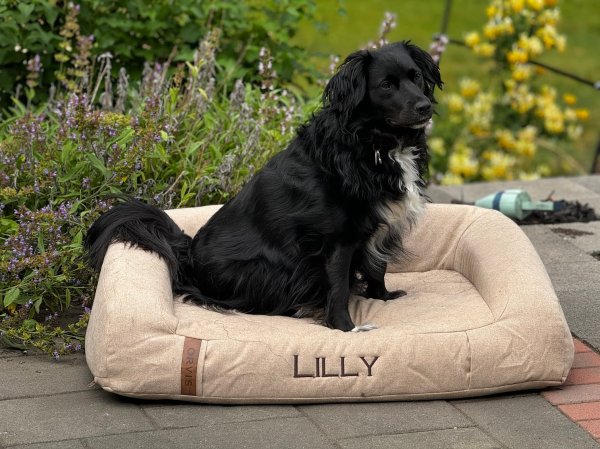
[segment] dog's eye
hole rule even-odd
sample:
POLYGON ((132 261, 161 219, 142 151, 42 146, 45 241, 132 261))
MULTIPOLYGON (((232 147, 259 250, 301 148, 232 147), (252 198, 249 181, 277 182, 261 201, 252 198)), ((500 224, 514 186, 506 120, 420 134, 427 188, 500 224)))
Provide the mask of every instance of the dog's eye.
POLYGON ((414 76, 414 80, 417 81, 422 79, 422 75, 421 72, 417 72, 419 71, 415 72, 414 76))
POLYGON ((380 85, 381 88, 385 90, 391 89, 392 85, 392 83, 390 81, 386 80, 384 80, 380 85))

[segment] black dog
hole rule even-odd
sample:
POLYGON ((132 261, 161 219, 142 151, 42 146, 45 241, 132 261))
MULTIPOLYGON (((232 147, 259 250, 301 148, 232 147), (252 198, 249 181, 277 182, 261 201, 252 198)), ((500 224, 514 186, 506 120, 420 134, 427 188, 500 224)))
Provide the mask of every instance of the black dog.
POLYGON ((423 190, 428 158, 424 129, 432 116, 433 88, 442 84, 438 67, 427 53, 408 42, 389 44, 377 50, 361 50, 350 55, 328 83, 323 94, 323 107, 298 133, 287 149, 272 158, 238 195, 223 206, 193 238, 186 236, 164 212, 138 201, 130 201, 115 207, 100 217, 89 230, 85 243, 92 266, 99 270, 108 246, 113 241, 127 242, 158 254, 167 262, 171 273, 173 290, 202 305, 258 314, 292 315, 321 308, 328 326, 345 331, 366 329, 354 325, 347 310, 350 293, 385 300, 393 299, 406 294, 401 290, 389 292, 383 283, 387 264, 402 253, 402 236, 417 220, 424 208, 423 190))

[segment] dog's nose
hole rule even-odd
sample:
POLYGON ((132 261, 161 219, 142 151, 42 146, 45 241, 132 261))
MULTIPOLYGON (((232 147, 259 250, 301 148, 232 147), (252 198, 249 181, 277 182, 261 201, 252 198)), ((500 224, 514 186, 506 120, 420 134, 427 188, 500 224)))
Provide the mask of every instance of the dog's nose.
POLYGON ((415 111, 424 116, 426 115, 430 115, 431 113, 432 106, 429 100, 425 99, 425 100, 420 101, 415 104, 415 111))

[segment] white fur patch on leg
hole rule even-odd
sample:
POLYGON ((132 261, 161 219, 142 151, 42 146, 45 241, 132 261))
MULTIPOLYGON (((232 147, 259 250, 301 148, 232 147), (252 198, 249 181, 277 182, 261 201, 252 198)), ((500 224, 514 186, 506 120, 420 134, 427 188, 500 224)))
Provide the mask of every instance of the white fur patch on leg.
POLYGON ((377 326, 373 324, 369 323, 364 323, 366 324, 359 325, 354 327, 351 331, 352 332, 363 332, 370 331, 378 328, 377 327, 377 326))

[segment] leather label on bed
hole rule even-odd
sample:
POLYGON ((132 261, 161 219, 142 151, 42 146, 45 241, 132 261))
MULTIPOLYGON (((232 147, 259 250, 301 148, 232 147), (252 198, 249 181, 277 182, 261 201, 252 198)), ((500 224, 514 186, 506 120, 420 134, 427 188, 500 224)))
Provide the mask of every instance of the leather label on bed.
POLYGON ((196 396, 197 394, 196 386, 197 382, 197 375, 198 361, 202 340, 188 337, 186 337, 184 342, 181 367, 181 394, 184 395, 196 396))

